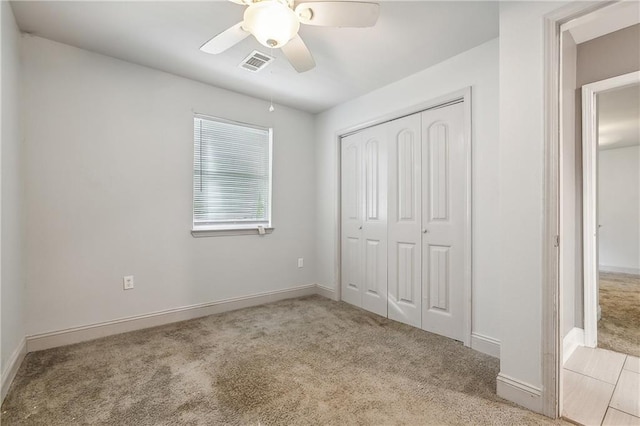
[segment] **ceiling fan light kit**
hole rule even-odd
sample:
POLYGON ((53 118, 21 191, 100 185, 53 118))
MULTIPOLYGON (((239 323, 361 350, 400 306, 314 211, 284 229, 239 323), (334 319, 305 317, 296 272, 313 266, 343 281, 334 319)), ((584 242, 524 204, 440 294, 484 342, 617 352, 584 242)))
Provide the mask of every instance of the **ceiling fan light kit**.
POLYGON ((287 5, 278 0, 269 0, 251 4, 245 11, 244 16, 243 28, 248 31, 263 45, 270 48, 280 48, 297 35, 300 26, 300 22, 294 11, 287 5))
POLYGON ((301 23, 309 25, 333 27, 370 27, 375 25, 379 14, 379 5, 375 3, 347 1, 330 1, 299 3, 294 7, 294 0, 231 0, 232 2, 248 6, 244 14, 244 20, 219 34, 204 44, 200 49, 206 53, 217 54, 221 53, 243 40, 251 33, 258 42, 269 48, 281 48, 284 55, 299 73, 315 68, 315 62, 308 48, 298 34, 301 23))

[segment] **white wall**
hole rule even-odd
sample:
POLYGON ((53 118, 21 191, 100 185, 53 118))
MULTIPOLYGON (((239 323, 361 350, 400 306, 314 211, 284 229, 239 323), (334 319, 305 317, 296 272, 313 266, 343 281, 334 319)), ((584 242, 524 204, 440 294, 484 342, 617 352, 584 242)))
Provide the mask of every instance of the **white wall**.
POLYGON ((625 272, 634 272, 640 275, 640 145, 622 148, 603 150, 598 151, 599 158, 598 193, 599 224, 603 226, 599 229, 599 262, 601 269, 625 272))
POLYGON ((566 3, 546 2, 500 2, 500 164, 499 168, 500 196, 500 296, 501 318, 501 377, 506 380, 499 381, 498 394, 537 411, 542 411, 542 329, 543 244, 544 110, 544 16, 566 3))
POLYGON ((314 123, 312 115, 283 107, 270 114, 266 102, 36 37, 23 37, 25 96, 27 247, 27 331, 29 335, 107 321, 150 312, 314 283, 315 273, 315 206, 314 123), (191 237, 193 140, 192 119, 194 112, 274 127, 273 223, 276 228, 272 235, 199 238, 191 237), (135 275, 135 290, 122 290, 122 276, 135 275), (305 257, 305 268, 297 269, 297 257, 305 257))
POLYGON ((20 69, 19 44, 20 35, 9 3, 3 0, 0 4, 1 12, 1 107, 0 180, 1 184, 0 197, 1 202, 0 217, 0 267, 1 331, 1 368, 3 382, 8 379, 10 364, 18 356, 25 334, 24 319, 24 310, 25 262, 23 246, 24 234, 22 144, 20 116, 20 69))
POLYGON ((318 260, 318 283, 336 290, 339 277, 337 267, 338 193, 338 147, 337 136, 339 131, 430 100, 472 85, 473 126, 472 131, 472 180, 473 206, 472 210, 473 236, 473 332, 499 340, 500 315, 496 307, 499 290, 499 269, 501 263, 498 252, 499 232, 498 203, 498 40, 495 39, 425 70, 320 114, 317 121, 317 140, 316 147, 318 214, 316 231, 318 260))

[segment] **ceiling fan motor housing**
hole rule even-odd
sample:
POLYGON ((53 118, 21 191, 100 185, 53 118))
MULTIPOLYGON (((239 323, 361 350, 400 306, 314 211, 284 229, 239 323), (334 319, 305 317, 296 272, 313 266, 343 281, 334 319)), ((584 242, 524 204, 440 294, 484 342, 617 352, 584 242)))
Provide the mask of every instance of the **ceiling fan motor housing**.
POLYGON ((264 0, 250 5, 245 9, 243 27, 252 34, 263 45, 270 48, 280 48, 297 35, 300 25, 299 19, 294 11, 284 2, 277 0, 264 0))

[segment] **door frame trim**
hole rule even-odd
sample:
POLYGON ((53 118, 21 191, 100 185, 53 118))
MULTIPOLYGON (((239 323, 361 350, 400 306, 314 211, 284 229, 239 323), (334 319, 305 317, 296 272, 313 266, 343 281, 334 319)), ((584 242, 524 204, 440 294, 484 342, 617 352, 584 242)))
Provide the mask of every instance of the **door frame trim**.
POLYGON ((337 239, 335 243, 336 249, 335 275, 337 279, 336 300, 342 300, 342 291, 341 262, 342 258, 341 247, 342 232, 341 226, 341 138, 365 129, 410 115, 432 109, 440 108, 462 102, 464 110, 465 138, 465 192, 465 226, 464 260, 465 264, 463 288, 463 301, 464 305, 463 320, 463 342, 466 347, 471 347, 472 319, 472 187, 472 92, 472 87, 468 86, 462 89, 377 117, 363 123, 345 128, 335 132, 334 138, 337 148, 337 173, 336 210, 334 214, 337 223, 336 230, 337 239))
POLYGON ((583 249, 584 299, 584 345, 590 347, 597 347, 598 275, 599 268, 598 261, 598 234, 597 195, 598 181, 598 149, 597 126, 597 94, 640 82, 640 70, 626 74, 587 84, 582 86, 582 124, 583 182, 583 249))

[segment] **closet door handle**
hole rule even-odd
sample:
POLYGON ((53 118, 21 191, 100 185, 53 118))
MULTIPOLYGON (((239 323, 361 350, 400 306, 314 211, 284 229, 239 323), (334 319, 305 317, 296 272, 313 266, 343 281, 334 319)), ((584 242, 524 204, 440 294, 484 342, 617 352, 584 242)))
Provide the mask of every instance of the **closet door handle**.
POLYGON ((363 229, 363 227, 361 224, 358 229, 361 230, 363 229))
POLYGON ((425 234, 428 233, 428 229, 424 229, 422 232, 425 234))

